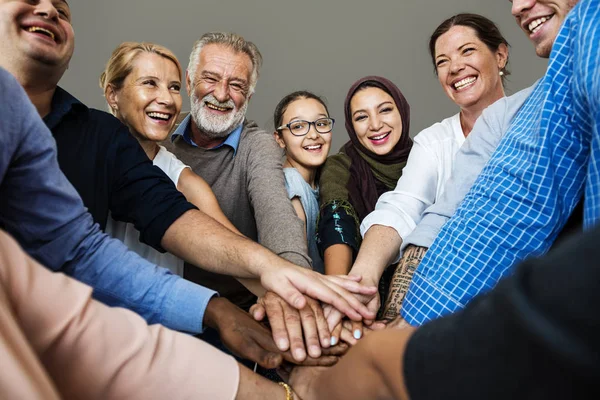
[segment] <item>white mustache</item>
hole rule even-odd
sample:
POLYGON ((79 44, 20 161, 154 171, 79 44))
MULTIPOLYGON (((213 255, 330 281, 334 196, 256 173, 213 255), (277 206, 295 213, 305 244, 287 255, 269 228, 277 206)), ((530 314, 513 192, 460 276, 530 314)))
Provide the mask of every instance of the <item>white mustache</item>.
POLYGON ((228 108, 235 108, 235 104, 232 99, 229 99, 229 100, 225 102, 221 102, 216 99, 212 94, 208 94, 201 100, 204 102, 208 102, 219 107, 228 108))

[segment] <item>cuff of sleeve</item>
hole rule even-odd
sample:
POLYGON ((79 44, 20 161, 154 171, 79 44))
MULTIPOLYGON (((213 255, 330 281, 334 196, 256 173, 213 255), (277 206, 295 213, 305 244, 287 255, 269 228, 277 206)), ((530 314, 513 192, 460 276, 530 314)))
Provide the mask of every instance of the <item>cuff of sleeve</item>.
POLYGON ((429 321, 454 312, 465 307, 453 299, 444 292, 430 282, 417 271, 414 275, 408 292, 402 306, 401 313, 402 317, 410 324, 414 326, 419 326, 429 321))
POLYGON ((140 240, 145 243, 161 252, 165 252, 161 245, 162 239, 167 229, 179 218, 185 213, 190 210, 196 210, 197 208, 189 202, 183 200, 176 206, 169 208, 168 212, 163 213, 160 217, 155 218, 140 235, 140 240))
POLYGON ((217 292, 183 279, 178 279, 172 289, 168 300, 163 312, 162 324, 174 330, 196 334, 202 333, 204 328, 203 323, 204 313, 209 302, 213 296, 218 296, 217 292))
POLYGON ((360 229, 361 236, 363 237, 371 226, 376 225, 381 225, 390 227, 396 230, 400 237, 403 238, 407 236, 415 229, 416 225, 412 219, 398 213, 387 210, 375 210, 366 217, 361 224, 360 229))
POLYGON ((426 214, 417 227, 406 237, 401 246, 401 252, 410 244, 421 247, 430 248, 443 226, 448 220, 448 218, 430 214, 426 214))
POLYGON ((311 263, 307 260, 308 259, 300 254, 293 252, 283 252, 285 253, 280 253, 278 254, 279 256, 296 265, 303 267, 303 268, 312 269, 311 263))

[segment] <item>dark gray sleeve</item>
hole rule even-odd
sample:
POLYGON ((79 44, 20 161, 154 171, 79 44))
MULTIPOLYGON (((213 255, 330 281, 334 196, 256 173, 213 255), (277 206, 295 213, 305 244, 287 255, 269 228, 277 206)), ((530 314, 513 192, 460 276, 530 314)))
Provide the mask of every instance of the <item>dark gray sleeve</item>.
POLYGON ((534 85, 507 98, 503 98, 487 108, 476 122, 471 132, 460 149, 456 156, 451 176, 444 186, 444 190, 438 200, 424 211, 422 219, 413 232, 404 239, 401 250, 410 244, 425 247, 430 247, 442 227, 454 213, 468 192, 497 147, 509 126, 513 118, 533 89, 534 85))
POLYGON ((251 141, 247 165, 248 193, 254 212, 258 233, 258 242, 280 256, 295 264, 305 267, 310 268, 311 262, 308 253, 304 223, 297 215, 288 197, 284 181, 284 174, 282 168, 282 152, 271 135, 263 131, 255 131, 247 138, 251 141))
POLYGON ((583 235, 579 235, 542 259, 532 259, 521 265, 513 276, 506 278, 492 291, 475 299, 463 310, 453 315, 435 320, 418 329, 407 345, 404 361, 404 371, 407 387, 412 400, 435 399, 545 399, 600 398, 600 290, 599 246, 600 228, 583 235))

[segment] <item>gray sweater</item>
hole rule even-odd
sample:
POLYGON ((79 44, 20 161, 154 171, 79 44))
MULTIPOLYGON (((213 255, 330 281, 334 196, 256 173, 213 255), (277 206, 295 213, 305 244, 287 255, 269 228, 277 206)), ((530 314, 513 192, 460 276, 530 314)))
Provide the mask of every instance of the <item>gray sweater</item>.
MULTIPOLYGON (((304 224, 297 216, 287 195, 282 168, 282 151, 277 145, 271 134, 259 128, 255 122, 245 120, 236 153, 231 146, 223 146, 210 150, 192 146, 180 136, 174 136, 173 141, 169 140, 162 143, 167 149, 188 165, 210 185, 225 215, 244 235, 266 247, 282 257, 298 265, 310 268, 311 264, 304 235, 304 224)), ((186 264, 184 277, 217 291, 222 295, 246 310, 254 301, 254 296, 235 279, 227 276, 211 273, 186 264)), ((177 129, 176 133, 185 132, 191 122, 189 115, 177 129)))

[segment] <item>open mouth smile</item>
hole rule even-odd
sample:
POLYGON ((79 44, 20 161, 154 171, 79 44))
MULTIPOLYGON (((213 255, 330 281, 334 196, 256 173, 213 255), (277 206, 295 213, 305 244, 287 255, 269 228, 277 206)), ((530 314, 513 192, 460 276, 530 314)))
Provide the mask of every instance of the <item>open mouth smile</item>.
POLYGON ((527 25, 527 30, 531 33, 529 34, 534 34, 541 29, 542 25, 552 18, 555 15, 553 14, 550 15, 538 18, 532 21, 527 25))
POLYGON ((316 145, 311 145, 305 146, 302 148, 310 152, 319 151, 322 149, 322 144, 314 144, 316 145))
POLYGON ((162 122, 168 122, 172 117, 172 115, 171 114, 156 112, 148 112, 147 114, 151 119, 162 122))
POLYGON ((376 142, 381 142, 385 140, 391 134, 391 130, 390 132, 388 132, 374 136, 368 138, 369 140, 378 144, 380 144, 376 142))
POLYGON ((456 82, 451 85, 456 91, 459 91, 471 86, 476 82, 477 78, 476 76, 471 76, 464 78, 456 82))
POLYGON ((226 107, 218 106, 209 102, 205 102, 206 107, 210 109, 222 112, 226 112, 232 110, 232 108, 230 107, 226 107))

